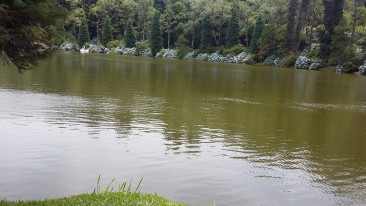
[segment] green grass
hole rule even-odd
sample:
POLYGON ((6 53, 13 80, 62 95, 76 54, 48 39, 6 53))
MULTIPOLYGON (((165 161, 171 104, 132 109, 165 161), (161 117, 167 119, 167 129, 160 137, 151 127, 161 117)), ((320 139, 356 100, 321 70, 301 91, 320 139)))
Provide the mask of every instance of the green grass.
POLYGON ((105 192, 107 193, 99 194, 94 193, 92 194, 83 194, 64 198, 50 199, 34 201, 6 201, 4 200, 0 201, 0 206, 64 206, 75 205, 82 206, 111 206, 115 205, 132 206, 176 206, 187 205, 185 204, 175 203, 171 201, 156 195, 148 194, 144 194, 137 192, 128 193, 114 192, 105 192))
POLYGON ((127 187, 127 181, 121 184, 117 184, 114 178, 103 191, 100 188, 100 175, 97 182, 97 186, 92 194, 84 194, 61 198, 40 200, 24 201, 12 201, 0 200, 0 206, 75 206, 73 205, 82 206, 112 206, 116 205, 127 206, 182 206, 188 204, 176 203, 161 197, 155 194, 144 194, 139 192, 138 190, 140 186, 143 179, 141 179, 138 185, 134 191, 131 191, 131 182, 127 187), (118 185, 117 190, 115 191, 113 185, 118 185))

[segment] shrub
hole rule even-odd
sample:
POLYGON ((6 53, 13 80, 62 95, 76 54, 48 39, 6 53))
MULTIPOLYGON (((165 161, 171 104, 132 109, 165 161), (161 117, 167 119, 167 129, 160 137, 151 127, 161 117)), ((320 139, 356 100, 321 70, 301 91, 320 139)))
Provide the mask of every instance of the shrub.
POLYGON ((203 61, 208 61, 208 55, 205 55, 203 59, 203 61))
POLYGON ((123 40, 112 40, 108 42, 106 46, 108 47, 106 48, 115 48, 119 47, 122 48, 126 45, 125 44, 123 40))
POLYGON ((255 56, 253 55, 249 55, 249 57, 245 60, 242 62, 249 65, 254 65, 256 63, 255 60, 255 56))
POLYGON ((316 45, 314 45, 314 46, 308 53, 307 51, 307 56, 310 58, 316 58, 320 56, 320 51, 321 53, 320 48, 320 46, 316 45))
POLYGON ((164 53, 165 55, 165 51, 166 50, 162 49, 156 54, 157 56, 155 57, 162 58, 163 58, 164 53))
POLYGON ((270 56, 266 58, 263 62, 264 65, 274 67, 280 66, 278 65, 279 61, 279 58, 275 56, 270 56))
POLYGON ((191 49, 190 48, 185 46, 180 46, 182 47, 178 48, 177 57, 179 59, 183 59, 190 51, 191 53, 191 49))
POLYGON ((291 53, 287 55, 281 60, 280 65, 280 66, 285 67, 290 67, 294 66, 296 61, 298 57, 298 55, 294 53, 291 53))
POLYGON ((223 46, 219 46, 221 47, 217 47, 215 52, 218 52, 218 54, 222 55, 225 49, 225 47, 223 46))
POLYGON ((194 52, 193 58, 196 58, 198 55, 199 54, 202 52, 198 49, 195 49, 194 52))
POLYGON ((364 37, 362 38, 357 41, 357 45, 360 47, 361 47, 361 48, 365 53, 366 49, 366 37, 364 37))
POLYGON ((342 64, 342 71, 345 72, 354 72, 358 70, 359 66, 363 64, 363 62, 364 56, 362 55, 355 55, 355 56, 342 64))
POLYGON ((150 43, 146 41, 138 41, 140 42, 136 42, 135 46, 136 50, 136 54, 134 55, 138 55, 143 51, 150 48, 150 43))
POLYGON ((349 72, 351 71, 358 70, 358 66, 353 63, 354 62, 349 61, 347 62, 345 62, 342 66, 343 73, 344 72, 349 72))
POLYGON ((222 54, 225 55, 229 54, 236 55, 237 55, 245 51, 247 51, 247 50, 242 44, 238 44, 228 49, 225 49, 222 54))

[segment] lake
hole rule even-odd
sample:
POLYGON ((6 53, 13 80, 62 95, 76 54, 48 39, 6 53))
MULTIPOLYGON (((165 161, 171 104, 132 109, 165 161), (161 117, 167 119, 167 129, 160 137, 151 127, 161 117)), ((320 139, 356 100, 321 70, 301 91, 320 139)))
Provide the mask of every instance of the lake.
POLYGON ((56 53, 53 57, 43 61, 32 70, 21 74, 14 68, 0 64, 0 199, 23 200, 59 197, 94 191, 99 174, 104 187, 114 178, 120 183, 132 180, 132 188, 136 187, 140 179, 144 178, 140 188, 142 192, 155 193, 176 201, 199 205, 215 202, 218 206, 225 205, 366 205, 366 78, 323 71, 309 71, 281 68, 134 57, 113 55, 66 53, 56 53))

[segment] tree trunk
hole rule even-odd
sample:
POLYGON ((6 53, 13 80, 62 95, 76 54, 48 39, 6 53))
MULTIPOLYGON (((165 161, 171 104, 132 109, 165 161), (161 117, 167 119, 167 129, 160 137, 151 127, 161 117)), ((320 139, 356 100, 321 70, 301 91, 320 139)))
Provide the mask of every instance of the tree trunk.
POLYGON ((145 20, 144 18, 142 25, 142 41, 146 40, 145 39, 145 20))
POLYGON ((299 47, 300 43, 300 32, 303 27, 306 26, 305 23, 306 17, 307 19, 309 4, 309 0, 302 0, 298 21, 294 37, 294 41, 295 48, 294 46, 294 51, 297 51, 299 47))
POLYGON ((286 35, 285 44, 288 49, 292 51, 296 50, 295 49, 295 40, 294 36, 295 32, 295 18, 297 11, 298 4, 297 0, 290 0, 290 4, 288 10, 287 22, 286 35))
POLYGON ((194 22, 196 21, 192 20, 192 25, 193 23, 192 28, 192 39, 191 46, 192 44, 192 49, 194 49, 194 45, 195 33, 195 23, 194 22))
POLYGON ((169 28, 168 33, 168 49, 170 49, 170 38, 171 30, 169 28))
POLYGON ((97 38, 100 42, 99 28, 99 25, 100 17, 99 17, 96 23, 96 28, 97 26, 96 30, 97 34, 97 38))
POLYGON ((335 0, 331 1, 327 0, 323 0, 324 10, 324 14, 323 21, 325 29, 325 31, 321 36, 320 40, 321 46, 321 52, 322 58, 328 58, 329 55, 331 51, 330 46, 331 46, 332 38, 334 34, 334 29, 340 22, 343 16, 343 12, 344 0, 335 0))
POLYGON ((245 41, 244 39, 247 48, 249 48, 249 23, 247 18, 246 17, 245 22, 247 26, 247 28, 245 34, 245 41))

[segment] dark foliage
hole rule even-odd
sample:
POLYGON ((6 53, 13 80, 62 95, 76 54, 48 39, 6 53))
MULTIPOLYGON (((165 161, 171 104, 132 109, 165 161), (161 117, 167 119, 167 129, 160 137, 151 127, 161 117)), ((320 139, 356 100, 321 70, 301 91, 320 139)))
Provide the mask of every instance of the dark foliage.
POLYGON ((230 19, 227 31, 226 38, 226 46, 228 47, 232 47, 240 43, 239 36, 240 36, 239 31, 239 21, 238 12, 236 8, 233 8, 231 12, 231 19, 230 19))
POLYGON ((212 42, 211 28, 210 25, 209 20, 207 17, 205 20, 204 18, 201 28, 201 33, 200 46, 200 50, 204 51, 209 50, 212 46, 211 42, 212 42))
POLYGON ((162 35, 160 21, 160 14, 157 10, 154 15, 151 26, 151 34, 150 39, 152 55, 155 56, 162 48, 162 44, 163 40, 162 39, 162 35))
POLYGON ((256 21, 256 22, 252 35, 250 45, 250 51, 255 54, 258 53, 259 49, 259 47, 258 42, 261 37, 264 30, 264 24, 263 20, 261 16, 259 16, 256 21))
POLYGON ((324 8, 324 14, 323 21, 325 29, 321 34, 320 37, 321 50, 320 54, 322 58, 327 59, 328 57, 331 52, 331 45, 335 27, 339 24, 342 18, 343 14, 343 12, 344 0, 323 0, 324 8))
POLYGON ((36 63, 38 59, 47 56, 54 41, 57 36, 61 34, 58 20, 64 21, 65 13, 63 8, 54 0, 48 0, 6 1, 2 0, 0 3, 0 59, 6 62, 11 61, 16 65, 20 72, 30 68, 32 64, 36 63))
POLYGON ((295 21, 297 10, 298 5, 297 0, 291 0, 290 3, 288 11, 287 22, 286 36, 285 40, 285 44, 288 50, 290 50, 294 51, 296 46, 295 37, 295 30, 296 24, 295 26, 295 21))
POLYGON ((135 47, 136 41, 135 31, 133 27, 132 21, 130 18, 127 23, 127 25, 125 33, 125 39, 126 47, 130 48, 135 47))
POLYGON ((78 45, 81 47, 85 45, 85 43, 89 42, 90 40, 89 34, 87 21, 86 18, 83 18, 81 21, 79 32, 78 39, 78 45))
POLYGON ((108 42, 112 40, 112 31, 111 20, 109 16, 108 15, 103 18, 102 29, 101 38, 101 42, 105 47, 108 43, 108 42))

